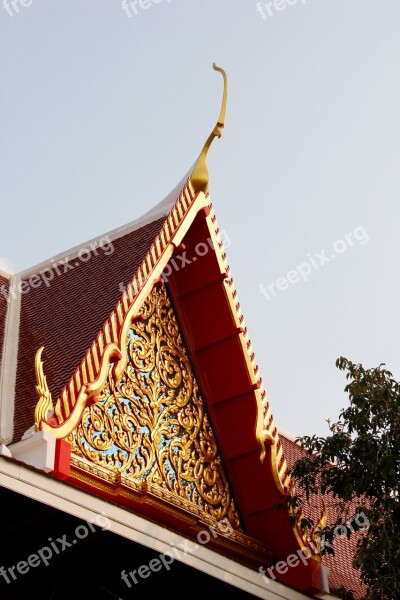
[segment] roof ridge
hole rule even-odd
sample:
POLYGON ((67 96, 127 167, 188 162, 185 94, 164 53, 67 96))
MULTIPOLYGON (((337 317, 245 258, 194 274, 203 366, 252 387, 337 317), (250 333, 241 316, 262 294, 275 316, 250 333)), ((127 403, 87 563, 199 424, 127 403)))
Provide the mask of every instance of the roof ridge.
MULTIPOLYGON (((23 280, 47 268, 54 268, 57 263, 67 257, 71 260, 77 257, 84 248, 90 247, 96 243, 107 238, 114 241, 139 229, 154 222, 163 216, 167 217, 174 205, 177 198, 187 182, 193 167, 191 167, 176 187, 170 192, 161 201, 148 211, 132 221, 86 241, 32 266, 17 273, 23 280)), ((12 276, 12 273, 7 274, 12 276)))
POLYGON ((11 279, 12 276, 16 274, 8 270, 5 266, 0 266, 0 276, 2 276, 5 278, 11 279))
POLYGON ((199 210, 208 204, 207 196, 202 192, 196 193, 188 179, 148 252, 107 319, 67 384, 63 388, 56 402, 54 415, 36 424, 37 428, 50 431, 57 437, 65 438, 77 423, 86 404, 90 398, 98 394, 106 379, 110 363, 113 362, 117 373, 121 373, 125 367, 125 338, 132 319, 138 312, 150 289, 160 277, 165 266, 187 231, 199 210))
POLYGON ((296 439, 301 436, 295 436, 295 435, 284 428, 280 426, 277 426, 279 434, 287 439, 287 440, 292 442, 296 444, 297 446, 300 443, 296 442, 296 439))

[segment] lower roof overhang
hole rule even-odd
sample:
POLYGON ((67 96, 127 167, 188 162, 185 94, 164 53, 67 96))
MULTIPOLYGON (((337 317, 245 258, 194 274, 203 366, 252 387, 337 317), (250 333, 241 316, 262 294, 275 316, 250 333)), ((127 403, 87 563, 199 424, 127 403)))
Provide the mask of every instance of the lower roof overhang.
MULTIPOLYGON (((108 520, 109 531, 160 553, 170 553, 173 546, 178 547, 188 541, 185 537, 109 502, 40 472, 8 458, 0 457, 0 486, 84 520, 94 522, 99 515, 104 515, 108 520)), ((200 571, 257 597, 267 600, 304 600, 308 597, 278 582, 270 580, 267 584, 259 573, 205 546, 200 546, 195 550, 190 550, 190 545, 188 552, 181 555, 178 560, 200 571)))

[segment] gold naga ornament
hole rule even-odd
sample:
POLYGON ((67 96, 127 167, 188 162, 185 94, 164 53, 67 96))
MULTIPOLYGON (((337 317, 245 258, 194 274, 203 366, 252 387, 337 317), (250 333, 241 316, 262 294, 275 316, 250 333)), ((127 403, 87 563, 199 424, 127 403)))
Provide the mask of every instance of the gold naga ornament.
POLYGON ((54 409, 51 393, 48 386, 46 376, 44 375, 43 362, 41 359, 44 348, 43 346, 37 350, 35 358, 35 369, 37 384, 35 388, 39 398, 39 400, 35 408, 34 416, 35 426, 35 431, 39 431, 39 425, 41 420, 49 419, 54 409))

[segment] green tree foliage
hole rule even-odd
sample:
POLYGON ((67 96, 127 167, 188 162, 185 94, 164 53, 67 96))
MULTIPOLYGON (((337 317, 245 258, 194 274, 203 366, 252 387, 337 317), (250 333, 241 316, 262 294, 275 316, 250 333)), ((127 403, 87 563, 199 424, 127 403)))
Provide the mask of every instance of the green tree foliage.
MULTIPOLYGON (((378 367, 366 370, 361 364, 355 364, 341 356, 335 363, 339 369, 346 372, 347 384, 345 389, 349 397, 349 406, 341 411, 338 422, 328 422, 331 434, 327 437, 305 436, 297 440, 305 451, 304 457, 297 461, 291 473, 302 495, 308 498, 313 494, 328 495, 334 505, 333 516, 331 509, 330 517, 334 521, 320 533, 327 542, 322 551, 334 552, 334 544, 328 543, 334 539, 336 527, 347 524, 356 505, 356 514, 363 512, 370 524, 364 535, 359 536, 353 562, 354 567, 360 569, 360 576, 368 591, 365 597, 369 600, 400 600, 400 504, 399 497, 400 475, 400 383, 394 380, 391 372, 384 369, 382 364, 378 367)), ((358 527, 346 528, 348 538, 355 533, 358 527)), ((298 504, 300 496, 296 496, 293 502, 298 504)))

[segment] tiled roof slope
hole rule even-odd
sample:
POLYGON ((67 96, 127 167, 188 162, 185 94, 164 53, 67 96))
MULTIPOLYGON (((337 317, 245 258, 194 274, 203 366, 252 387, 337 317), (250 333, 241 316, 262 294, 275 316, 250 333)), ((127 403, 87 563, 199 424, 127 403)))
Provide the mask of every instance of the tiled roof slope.
MULTIPOLYGON (((360 580, 359 572, 352 567, 352 558, 354 554, 358 537, 359 534, 353 534, 349 540, 345 537, 341 538, 338 536, 334 542, 334 556, 327 553, 323 556, 323 564, 330 569, 329 582, 330 589, 333 591, 344 587, 349 591, 353 591, 355 600, 363 600, 365 593, 365 589, 360 580)), ((293 441, 280 432, 280 437, 289 470, 303 454, 298 444, 293 441)), ((315 496, 310 499, 309 505, 310 509, 310 515, 317 523, 323 509, 322 501, 323 499, 329 510, 330 496, 324 498, 315 496)), ((307 516, 306 502, 304 505, 304 512, 307 516)))
POLYGON ((5 331, 6 320, 8 304, 7 301, 7 295, 9 291, 9 279, 0 274, 0 291, 1 289, 0 298, 0 364, 1 366, 3 355, 3 350, 5 331))
MULTIPOLYGON (((34 360, 39 347, 44 346, 43 360, 45 361, 48 385, 54 400, 58 397, 62 388, 70 378, 121 295, 121 284, 126 285, 142 261, 157 234, 165 221, 163 217, 108 243, 104 237, 101 246, 97 245, 97 254, 92 250, 89 260, 86 253, 82 253, 82 258, 71 258, 69 263, 73 268, 64 272, 65 266, 59 261, 53 261, 48 287, 43 282, 37 287, 30 286, 22 296, 15 406, 14 441, 19 441, 26 430, 33 425, 33 416, 36 403, 34 360)), ((32 274, 22 279, 28 282, 32 274)))

